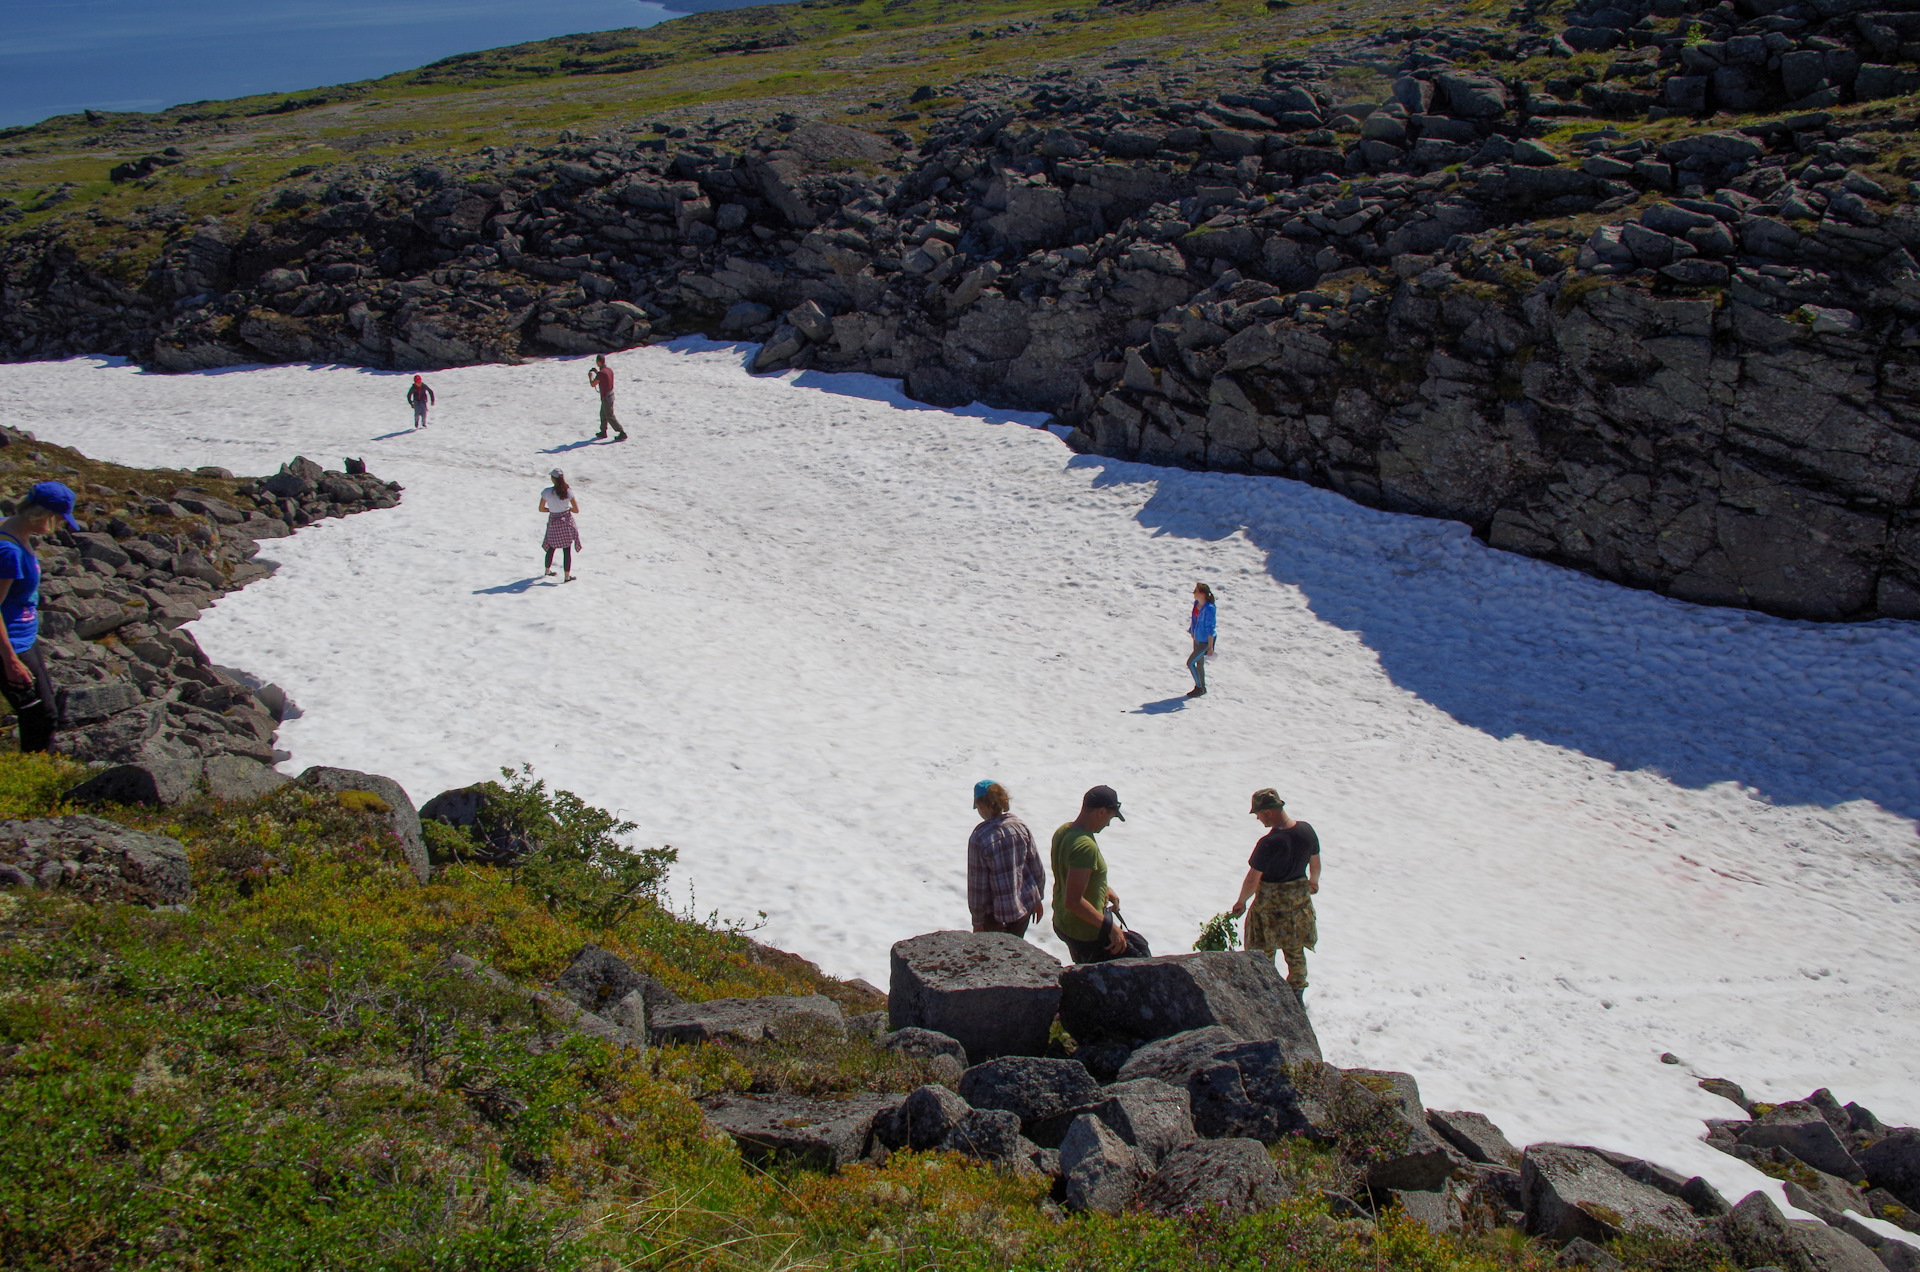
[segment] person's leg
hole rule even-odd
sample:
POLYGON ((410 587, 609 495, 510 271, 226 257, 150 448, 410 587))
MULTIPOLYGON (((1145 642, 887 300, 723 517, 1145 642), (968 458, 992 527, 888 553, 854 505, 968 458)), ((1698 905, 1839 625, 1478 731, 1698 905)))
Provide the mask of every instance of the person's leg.
POLYGON ((552 546, 545 549, 544 573, 549 576, 553 573, 552 567, 555 550, 552 546))
POLYGON ((1284 947, 1281 951, 1286 961, 1288 985, 1298 994, 1308 987, 1307 961, 1304 948, 1297 946, 1284 947))
POLYGON ((563 546, 563 562, 564 578, 572 579, 572 563, 573 549, 571 545, 563 546))
POLYGON ((1186 664, 1194 681, 1196 691, 1200 694, 1206 693, 1205 674, 1205 642, 1195 639, 1192 652, 1186 664))
POLYGON ((599 428, 597 436, 602 438, 606 437, 609 425, 614 423, 613 403, 607 396, 602 395, 600 401, 599 428))
POLYGON ((55 734, 54 688, 45 668, 42 652, 37 645, 17 656, 34 678, 30 688, 18 689, 0 679, 0 686, 15 712, 20 752, 47 752, 55 734))

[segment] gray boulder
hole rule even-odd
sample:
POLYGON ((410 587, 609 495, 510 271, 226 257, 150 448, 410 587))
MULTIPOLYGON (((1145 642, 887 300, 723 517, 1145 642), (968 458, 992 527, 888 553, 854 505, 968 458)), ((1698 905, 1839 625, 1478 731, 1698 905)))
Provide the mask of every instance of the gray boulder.
POLYGON ((1595 1153, 1575 1146, 1532 1145, 1522 1153, 1521 1183, 1529 1233, 1562 1243, 1579 1237, 1598 1242, 1610 1241, 1628 1231, 1648 1230, 1668 1236, 1689 1237, 1697 1233, 1699 1225, 1688 1206, 1654 1188, 1633 1181, 1595 1153))
POLYGON ((652 977, 634 970, 612 953, 592 943, 586 943, 555 983, 555 988, 588 1011, 604 1012, 633 994, 639 994, 646 1009, 678 1005, 682 999, 652 977))
POLYGON ((727 1039, 745 1042, 775 1041, 816 1029, 845 1034, 845 1021, 839 1005, 822 995, 716 999, 703 1002, 665 1005, 649 1012, 649 1036, 654 1043, 694 1044, 727 1039))
POLYGON ((1320 1059, 1319 1045, 1303 1007, 1269 958, 1256 952, 1231 951, 1124 960, 1074 966, 1061 975, 1060 1019, 1079 1042, 1115 1039, 1135 1044, 1209 1026, 1225 1027, 1245 1039, 1278 1038, 1290 1060, 1320 1059))
POLYGON ((919 1087, 908 1096, 895 1115, 895 1134, 904 1146, 916 1150, 927 1150, 941 1145, 953 1130, 974 1111, 963 1098, 945 1087, 931 1084, 919 1087))
POLYGON ((875 1119, 886 1105, 900 1098, 859 1094, 835 1099, 812 1099, 792 1096, 742 1095, 719 1097, 703 1103, 707 1123, 733 1138, 744 1158, 760 1163, 788 1161, 830 1172, 863 1158, 875 1119))
POLYGON ((965 1048, 956 1040, 937 1031, 916 1027, 908 1027, 883 1034, 874 1041, 877 1047, 915 1058, 927 1058, 944 1055, 965 1061, 965 1048))
POLYGON ((1222 1027, 1215 1026, 1159 1040, 1136 1051, 1119 1073, 1123 1082, 1149 1077, 1186 1090, 1193 1123, 1199 1135, 1209 1138, 1252 1138, 1271 1143, 1308 1127, 1308 1121, 1288 1072, 1288 1057, 1281 1043, 1272 1039, 1243 1043, 1222 1027))
POLYGON ((1158 1215, 1188 1214, 1216 1210, 1226 1216, 1242 1216, 1270 1208, 1282 1201, 1289 1191, 1262 1143, 1245 1137, 1194 1141, 1168 1154, 1140 1196, 1147 1210, 1158 1215))
POLYGON ((1023 1132, 1047 1148, 1055 1145, 1063 1131, 1051 1135, 1039 1129, 1049 1120, 1072 1110, 1086 1109, 1099 1099, 1099 1086, 1077 1060, 1007 1055, 972 1067, 961 1076, 958 1093, 974 1108, 999 1109, 1014 1113, 1022 1122, 1023 1132))
POLYGON ((1817 1170, 1851 1181, 1867 1177, 1861 1164, 1854 1159, 1832 1124, 1820 1109, 1805 1101, 1793 1101, 1776 1106, 1737 1134, 1739 1142, 1753 1148, 1778 1148, 1817 1170))
POLYGON ((170 807, 192 800, 201 794, 203 766, 198 759, 163 759, 139 763, 120 764, 106 769, 68 790, 66 798, 76 803, 112 803, 126 805, 154 805, 170 807))
POLYGON ((1038 1148, 1020 1134, 1020 1123, 1017 1116, 1003 1110, 970 1110, 951 1129, 940 1145, 944 1149, 988 1161, 1013 1164, 1029 1161, 1038 1148))
POLYGON ((1100 1119, 1084 1114, 1075 1119, 1060 1146, 1060 1163, 1065 1185, 1065 1200, 1069 1210, 1119 1214, 1131 1204, 1149 1175, 1145 1161, 1100 1119))
POLYGON ((443 791, 421 806, 418 814, 422 820, 434 820, 473 832, 478 846, 474 853, 475 859, 492 864, 509 866, 539 846, 532 838, 510 828, 490 824, 486 815, 493 798, 486 785, 478 784, 443 791))
POLYGON ((1444 1186, 1436 1190, 1390 1190, 1386 1196, 1409 1217, 1420 1223, 1436 1235, 1457 1231, 1461 1227, 1462 1213, 1459 1198, 1451 1188, 1444 1186))
POLYGON ((1476 1112, 1426 1110, 1427 1126, 1471 1162, 1510 1165, 1519 1161, 1519 1152, 1486 1116, 1476 1112))
POLYGON ((1565 1246, 1555 1260, 1555 1266, 1565 1268, 1586 1268, 1595 1269, 1599 1272, 1619 1272, 1626 1267, 1622 1262, 1606 1249, 1583 1238, 1576 1238, 1565 1246))
POLYGON ((1767 1195, 1757 1191, 1749 1194, 1720 1222, 1723 1237, 1743 1266, 1769 1265, 1787 1272, 1887 1272, 1880 1259, 1856 1238, 1818 1221, 1787 1220, 1767 1195))
POLYGON ((132 830, 86 814, 51 818, 0 822, 0 863, 12 867, 13 886, 33 886, 71 891, 90 901, 158 906, 183 904, 193 897, 190 866, 183 846, 169 837, 132 830))
POLYGON ((945 931, 922 935, 895 944, 891 952, 888 1002, 889 1022, 894 1029, 917 1027, 936 1031, 958 1040, 973 1063, 1007 1055, 1039 1055, 1046 1049, 1052 1021, 1060 1008, 1060 963, 1037 947, 1010 934, 945 931))
POLYGON ((366 792, 376 796, 388 806, 391 825, 399 842, 405 860, 419 882, 425 883, 430 878, 431 868, 416 809, 406 791, 392 778, 325 766, 313 766, 301 773, 295 781, 300 786, 335 794, 353 791, 366 792))
POLYGON ((1864 1177, 1874 1188, 1889 1191, 1910 1209, 1920 1211, 1920 1130, 1899 1127, 1862 1150, 1859 1161, 1863 1174, 1854 1178, 1864 1177))
POLYGON ((204 775, 208 794, 216 799, 235 802, 246 802, 262 798, 291 783, 292 779, 255 760, 235 755, 214 755, 205 760, 204 775))
POLYGON ((1155 1078, 1140 1078, 1105 1087, 1098 1102, 1086 1110, 1102 1121, 1149 1162, 1157 1166, 1167 1155, 1197 1138, 1186 1091, 1155 1078))

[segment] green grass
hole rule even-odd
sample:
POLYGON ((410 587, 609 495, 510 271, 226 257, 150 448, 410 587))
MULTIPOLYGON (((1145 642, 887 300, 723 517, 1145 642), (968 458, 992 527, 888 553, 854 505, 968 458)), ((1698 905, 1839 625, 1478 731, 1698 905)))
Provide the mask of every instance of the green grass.
MULTIPOLYGON (((465 951, 524 982, 549 980, 591 939, 692 998, 773 993, 860 994, 794 959, 773 958, 735 929, 690 921, 648 901, 601 925, 584 918, 601 910, 528 891, 511 871, 448 863, 428 886, 414 884, 379 807, 289 787, 257 803, 100 810, 113 819, 180 838, 191 856, 198 896, 184 914, 85 905, 57 892, 0 893, 0 1244, 7 1266, 28 1269, 198 1268, 563 1269, 1079 1269, 1489 1272, 1548 1268, 1551 1252, 1508 1230, 1440 1238, 1393 1214, 1378 1227, 1329 1215, 1319 1190, 1351 1187, 1351 1154, 1299 1140, 1273 1149, 1293 1199, 1252 1219, 1059 1216, 1042 1178, 1012 1176, 946 1153, 905 1153, 830 1175, 746 1167, 729 1142, 706 1133, 696 1098, 721 1091, 903 1091, 929 1079, 924 1065, 851 1039, 806 1034, 756 1046, 654 1047, 643 1057, 556 1030, 529 1001, 446 973, 444 954, 465 951)), ((0 755, 0 808, 12 816, 51 815, 78 769, 47 757, 0 755)), ((1621 1244, 1634 1267, 1720 1268, 1697 1244, 1677 1253, 1621 1244)), ((568 809, 562 794, 520 780, 518 814, 568 809)), ((1375 1132, 1376 1101, 1362 1098, 1351 1111, 1359 1140, 1375 1132)))

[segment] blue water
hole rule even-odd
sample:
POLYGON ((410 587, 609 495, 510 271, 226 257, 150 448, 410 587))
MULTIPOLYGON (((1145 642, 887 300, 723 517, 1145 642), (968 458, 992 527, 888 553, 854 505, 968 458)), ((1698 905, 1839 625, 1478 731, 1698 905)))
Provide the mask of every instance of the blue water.
POLYGON ((741 7, 757 0, 669 0, 670 7, 638 0, 4 0, 0 0, 0 126, 23 124, 78 110, 147 111, 185 102, 300 90, 392 74, 458 53, 583 32, 652 25, 686 11, 741 7))

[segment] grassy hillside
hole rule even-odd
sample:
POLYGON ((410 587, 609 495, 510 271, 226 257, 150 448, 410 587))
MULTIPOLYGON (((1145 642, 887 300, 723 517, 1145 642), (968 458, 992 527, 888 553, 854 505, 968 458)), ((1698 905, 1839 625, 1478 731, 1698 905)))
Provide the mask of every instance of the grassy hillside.
MULTIPOLYGON (((753 1046, 655 1047, 641 1057, 557 1028, 523 997, 482 987, 442 969, 447 952, 468 953, 527 983, 551 979, 586 939, 600 943, 689 998, 823 991, 859 1008, 872 999, 794 960, 769 957, 738 931, 687 920, 650 903, 604 925, 590 892, 555 889, 532 872, 453 864, 419 887, 403 864, 383 813, 358 792, 334 797, 290 787, 254 804, 201 803, 163 812, 105 809, 108 818, 177 837, 188 847, 198 896, 183 913, 85 904, 57 891, 0 892, 0 1247, 14 1268, 775 1269, 823 1268, 1272 1269, 1541 1269, 1552 1252, 1509 1229, 1441 1239, 1393 1211, 1376 1224, 1332 1216, 1320 1188, 1343 1183, 1335 1155, 1302 1143, 1274 1149, 1295 1197, 1254 1219, 1064 1216, 1047 1198, 1047 1179, 1008 1175, 949 1153, 903 1153, 832 1176, 746 1167, 728 1140, 706 1133, 696 1098, 723 1091, 901 1091, 927 1079, 922 1064, 861 1042, 816 1036, 753 1046)), ((79 770, 58 758, 0 756, 0 814, 53 814, 79 770)), ((1726 1267, 1715 1242, 1668 1248, 1624 1239, 1616 1251, 1635 1266, 1670 1269, 1726 1267)))

